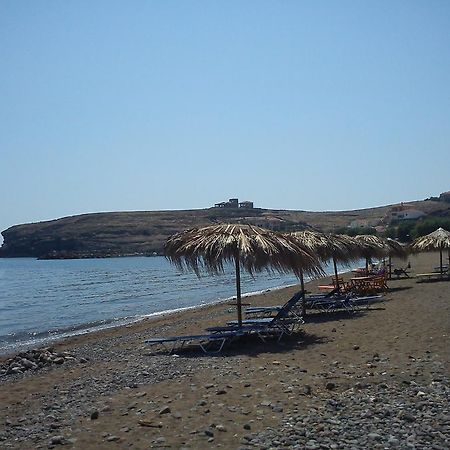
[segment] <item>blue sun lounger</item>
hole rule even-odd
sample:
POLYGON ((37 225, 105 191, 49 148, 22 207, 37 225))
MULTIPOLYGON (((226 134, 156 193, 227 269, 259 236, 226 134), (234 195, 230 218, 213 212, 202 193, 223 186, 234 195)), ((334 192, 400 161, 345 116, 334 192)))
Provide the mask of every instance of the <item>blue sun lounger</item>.
POLYGON ((266 337, 276 337, 279 342, 284 335, 289 335, 293 333, 295 327, 298 323, 297 321, 293 322, 289 320, 289 326, 287 322, 282 324, 270 322, 256 323, 251 323, 245 324, 240 327, 236 324, 232 324, 224 326, 220 326, 207 328, 207 331, 214 333, 226 333, 230 331, 236 331, 240 332, 242 336, 257 335, 264 343, 266 337))
POLYGON ((372 303, 383 301, 383 295, 358 296, 346 295, 344 296, 338 296, 331 298, 316 298, 307 303, 307 310, 314 310, 322 312, 335 312, 344 310, 347 311, 352 312, 360 307, 364 306, 368 307, 372 303))
POLYGON ((240 327, 238 321, 229 321, 226 326, 213 327, 207 328, 207 331, 218 333, 226 332, 230 330, 234 330, 239 331, 244 334, 256 334, 264 341, 264 336, 278 336, 278 341, 286 334, 292 334, 297 326, 304 323, 301 317, 293 311, 294 308, 301 298, 302 292, 297 292, 290 300, 283 305, 274 317, 269 317, 249 319, 243 320, 240 327))
MULTIPOLYGON (((261 317, 273 317, 273 313, 277 313, 284 307, 280 305, 281 306, 270 306, 250 307, 245 309, 246 317, 249 319, 261 317)), ((307 305, 316 300, 335 298, 339 297, 343 297, 343 295, 337 295, 337 288, 328 293, 306 294, 305 299, 307 305)), ((300 308, 300 304, 295 304, 292 310, 292 313, 296 314, 296 310, 300 308)), ((301 290, 298 294, 302 295, 301 290)))
POLYGON ((196 335, 173 336, 147 339, 144 344, 151 345, 160 345, 166 349, 171 355, 176 349, 181 350, 188 344, 195 344, 199 346, 204 353, 220 353, 227 342, 244 334, 244 333, 238 330, 226 330, 226 331, 208 334, 196 335))
MULTIPOLYGON (((287 319, 296 320, 302 322, 302 319, 298 312, 299 301, 302 299, 302 291, 299 291, 292 296, 283 306, 277 307, 256 307, 250 310, 250 314, 251 313, 259 312, 265 314, 267 311, 276 312, 276 315, 272 317, 266 317, 248 318, 242 321, 242 325, 255 324, 267 324, 272 322, 277 323, 287 319)), ((229 321, 226 325, 236 325, 238 321, 229 321)), ((248 308, 246 312, 248 315, 248 308)))

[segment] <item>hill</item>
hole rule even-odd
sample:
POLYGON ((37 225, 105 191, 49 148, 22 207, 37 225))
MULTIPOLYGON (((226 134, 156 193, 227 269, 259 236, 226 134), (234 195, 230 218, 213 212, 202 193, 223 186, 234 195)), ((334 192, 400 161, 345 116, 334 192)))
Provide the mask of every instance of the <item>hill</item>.
POLYGON ((43 222, 13 226, 2 232, 4 243, 0 251, 0 257, 33 257, 48 258, 99 257, 160 254, 167 236, 191 227, 204 226, 221 222, 236 222, 249 223, 281 231, 291 231, 305 229, 313 229, 328 232, 359 222, 373 226, 386 224, 389 220, 391 211, 399 208, 420 210, 428 215, 450 217, 450 203, 434 199, 380 207, 350 211, 324 212, 316 212, 285 210, 274 210, 255 208, 213 208, 194 210, 136 212, 116 212, 85 214, 43 222))

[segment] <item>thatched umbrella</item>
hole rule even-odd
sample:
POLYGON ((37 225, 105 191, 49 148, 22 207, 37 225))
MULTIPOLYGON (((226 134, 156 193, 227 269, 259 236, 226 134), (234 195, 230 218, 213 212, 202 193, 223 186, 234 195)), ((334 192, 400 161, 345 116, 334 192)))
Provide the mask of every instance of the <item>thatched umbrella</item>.
POLYGON ((392 277, 392 256, 402 259, 406 259, 408 254, 407 248, 395 240, 390 238, 386 238, 385 241, 387 245, 387 253, 389 261, 389 279, 393 278, 392 277))
POLYGON ((366 273, 368 273, 368 269, 369 259, 373 257, 381 258, 382 257, 389 256, 389 278, 391 278, 391 259, 393 256, 398 258, 405 259, 407 255, 407 252, 403 246, 395 240, 388 238, 384 238, 373 235, 358 235, 354 238, 361 246, 361 251, 366 260, 366 273))
POLYGON ((425 236, 420 237, 414 240, 410 246, 411 252, 433 251, 440 250, 440 268, 441 278, 443 275, 443 258, 442 253, 444 249, 448 249, 449 253, 449 263, 450 261, 450 232, 442 228, 438 228, 438 229, 431 233, 425 236))
POLYGON ((374 235, 356 235, 355 239, 361 246, 361 251, 362 255, 366 260, 366 273, 368 273, 369 260, 373 257, 381 258, 388 255, 390 248, 386 240, 374 235))
POLYGON ((231 224, 221 224, 200 228, 196 228, 185 231, 172 236, 165 242, 165 256, 181 270, 191 269, 200 277, 200 269, 204 268, 208 273, 214 274, 223 273, 224 263, 234 263, 236 274, 236 285, 238 321, 240 327, 242 323, 242 315, 240 273, 241 267, 251 274, 261 271, 265 268, 275 270, 281 273, 293 272, 299 277, 301 269, 315 275, 323 273, 317 256, 299 244, 294 238, 251 225, 231 224))
MULTIPOLYGON (((316 254, 322 262, 328 261, 329 259, 333 260, 337 291, 340 291, 339 281, 337 267, 337 262, 347 263, 361 256, 360 247, 353 238, 343 235, 328 234, 312 231, 298 231, 291 234, 296 238, 300 244, 316 254)), ((303 292, 303 315, 306 315, 306 303, 304 285, 303 274, 300 270, 301 287, 303 292)))

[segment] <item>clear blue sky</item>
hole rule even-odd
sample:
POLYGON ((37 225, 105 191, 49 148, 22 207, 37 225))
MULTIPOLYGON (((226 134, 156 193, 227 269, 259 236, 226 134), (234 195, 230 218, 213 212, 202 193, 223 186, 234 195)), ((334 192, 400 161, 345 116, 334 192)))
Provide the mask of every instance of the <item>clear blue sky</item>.
POLYGON ((363 208, 429 197, 450 189, 450 1, 394 1, 249 1, 149 1, 38 1, 0 0, 0 136, 1 192, 0 231, 19 223, 39 221, 86 212, 204 208, 231 197, 254 201, 257 207, 314 210, 342 210, 363 208))

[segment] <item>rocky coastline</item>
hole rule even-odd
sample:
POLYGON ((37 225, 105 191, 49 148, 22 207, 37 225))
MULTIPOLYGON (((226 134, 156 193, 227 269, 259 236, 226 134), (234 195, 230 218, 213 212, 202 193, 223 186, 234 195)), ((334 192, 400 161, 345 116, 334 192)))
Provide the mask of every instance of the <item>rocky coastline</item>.
MULTIPOLYGON (((199 333, 208 326, 224 322, 236 313, 229 305, 220 304, 110 330, 72 338, 44 351, 40 367, 0 373, 0 447, 6 449, 43 448, 105 449, 134 448, 210 449, 215 448, 248 450, 285 448, 298 449, 447 449, 450 445, 450 414, 449 339, 450 285, 448 281, 421 284, 412 278, 389 281, 390 288, 383 303, 355 314, 332 314, 311 316, 300 333, 279 343, 270 341, 263 343, 257 338, 235 343, 218 356, 205 355, 196 348, 173 355, 147 347, 144 342, 147 337, 199 333)), ((297 288, 293 287, 252 297, 254 305, 281 304, 297 288)), ((419 273, 434 263, 435 255, 419 255, 411 259, 412 270, 419 273)), ((23 364, 31 355, 27 352, 9 358, 9 364, 23 364)), ((319 280, 308 285, 313 291, 319 280)), ((39 365, 40 356, 30 362, 39 365)))

